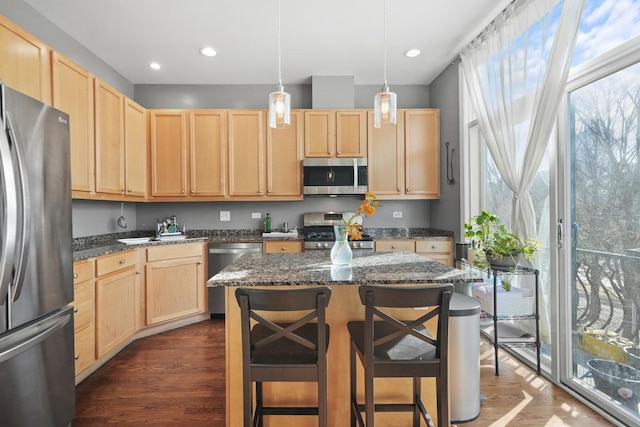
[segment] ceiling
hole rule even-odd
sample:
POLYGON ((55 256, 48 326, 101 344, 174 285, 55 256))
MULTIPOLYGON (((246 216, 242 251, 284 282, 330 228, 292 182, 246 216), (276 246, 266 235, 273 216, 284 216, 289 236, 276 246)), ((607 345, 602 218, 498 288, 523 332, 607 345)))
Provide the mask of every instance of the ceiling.
MULTIPOLYGON (((23 0, 112 67, 133 84, 278 84, 278 0, 23 0), (202 46, 211 46, 218 52, 215 57, 204 57, 198 52, 202 46), (163 67, 156 72, 148 66, 153 60, 163 67)), ((384 77, 384 0, 281 0, 281 68, 283 85, 310 83, 312 76, 353 76, 355 85, 382 85, 384 77)), ((457 55, 460 50, 500 13, 511 0, 388 0, 387 5, 387 80, 390 85, 428 85, 457 55), (402 53, 411 48, 421 48, 422 54, 416 58, 407 58, 402 53)))

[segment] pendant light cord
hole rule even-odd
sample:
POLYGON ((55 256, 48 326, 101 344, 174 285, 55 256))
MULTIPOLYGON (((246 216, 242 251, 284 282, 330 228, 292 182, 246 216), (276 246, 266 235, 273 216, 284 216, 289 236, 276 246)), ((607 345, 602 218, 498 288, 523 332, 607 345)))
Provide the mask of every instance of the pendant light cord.
POLYGON ((387 21, 386 16, 387 12, 386 7, 386 0, 383 0, 383 27, 384 49, 384 82, 384 86, 387 87, 387 21))
POLYGON ((281 0, 278 0, 278 72, 279 86, 282 86, 281 71, 281 0))

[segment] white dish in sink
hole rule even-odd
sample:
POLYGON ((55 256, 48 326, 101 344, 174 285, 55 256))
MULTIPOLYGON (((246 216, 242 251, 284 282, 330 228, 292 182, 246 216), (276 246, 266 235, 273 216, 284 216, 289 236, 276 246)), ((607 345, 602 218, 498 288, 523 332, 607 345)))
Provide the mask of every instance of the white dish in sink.
POLYGON ((140 237, 136 238, 130 238, 118 239, 118 241, 127 245, 131 245, 148 243, 149 242, 155 238, 152 237, 140 237))

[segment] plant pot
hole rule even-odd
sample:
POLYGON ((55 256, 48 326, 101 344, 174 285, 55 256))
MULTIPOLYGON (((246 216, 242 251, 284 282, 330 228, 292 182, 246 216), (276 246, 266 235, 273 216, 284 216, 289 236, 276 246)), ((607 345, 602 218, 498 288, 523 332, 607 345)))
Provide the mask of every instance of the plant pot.
POLYGON ((627 365, 612 361, 603 359, 592 359, 587 362, 588 367, 593 377, 596 388, 631 409, 637 411, 640 398, 640 372, 632 367, 627 365))
POLYGON ((508 269, 509 268, 515 268, 517 265, 520 252, 516 251, 511 253, 510 255, 502 256, 494 256, 490 251, 485 251, 485 257, 488 263, 493 267, 508 269))

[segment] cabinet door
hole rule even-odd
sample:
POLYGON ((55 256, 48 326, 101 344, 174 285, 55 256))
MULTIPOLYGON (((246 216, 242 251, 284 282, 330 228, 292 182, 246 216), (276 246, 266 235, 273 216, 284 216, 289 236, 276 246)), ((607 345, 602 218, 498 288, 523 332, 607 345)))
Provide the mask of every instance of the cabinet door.
POLYGON ((125 171, 126 195, 144 197, 147 195, 148 159, 148 148, 147 114, 144 108, 129 98, 125 98, 124 102, 125 116, 125 147, 126 151, 125 166, 125 171))
POLYGON ((111 194, 125 194, 125 175, 124 118, 124 96, 119 92, 105 83, 96 78, 94 78, 95 89, 94 93, 95 99, 95 132, 96 154, 96 192, 111 194))
POLYGON ((265 141, 265 110, 236 110, 228 112, 229 154, 229 195, 234 196, 265 196, 265 163, 264 159, 265 141))
POLYGON ((205 278, 203 257, 195 257, 151 262, 146 265, 146 310, 147 314, 146 323, 150 325, 190 315, 201 313, 205 312, 205 278))
POLYGON ((367 153, 367 120, 366 111, 362 110, 345 110, 336 112, 336 157, 365 157, 367 153))
POLYGON ((305 157, 335 157, 336 135, 335 111, 331 110, 314 110, 304 112, 304 139, 305 147, 304 149, 305 157))
POLYGON ((27 32, 4 17, 0 15, 0 59, 0 77, 4 83, 10 87, 48 104, 51 104, 51 78, 49 54, 49 47, 27 32))
POLYGON ((187 181, 187 131, 185 113, 180 110, 159 110, 150 112, 151 124, 151 174, 152 196, 162 196, 185 197, 187 181))
POLYGON ((95 161, 94 150, 95 146, 94 131, 94 97, 93 78, 92 74, 56 52, 52 52, 51 56, 52 74, 52 105, 70 115, 71 181, 72 192, 95 193, 95 161))
POLYGON ((440 192, 439 130, 439 110, 434 109, 426 110, 405 110, 405 175, 406 195, 418 198, 440 198, 440 192))
POLYGON ((222 110, 199 110, 189 112, 190 132, 189 144, 190 164, 190 196, 226 196, 226 112, 222 110))
POLYGON ((375 129, 373 113, 371 110, 368 114, 368 189, 380 199, 391 198, 402 198, 404 194, 404 137, 403 116, 399 113, 397 125, 375 129))
POLYGON ((130 337, 136 331, 136 306, 135 301, 136 279, 136 270, 132 266, 116 273, 96 279, 96 357, 100 358, 130 337))
POLYGON ((267 194, 270 196, 297 196, 301 199, 303 195, 302 186, 302 148, 304 135, 303 132, 303 113, 299 111, 291 113, 291 126, 283 129, 276 129, 268 128, 267 133, 267 194))

